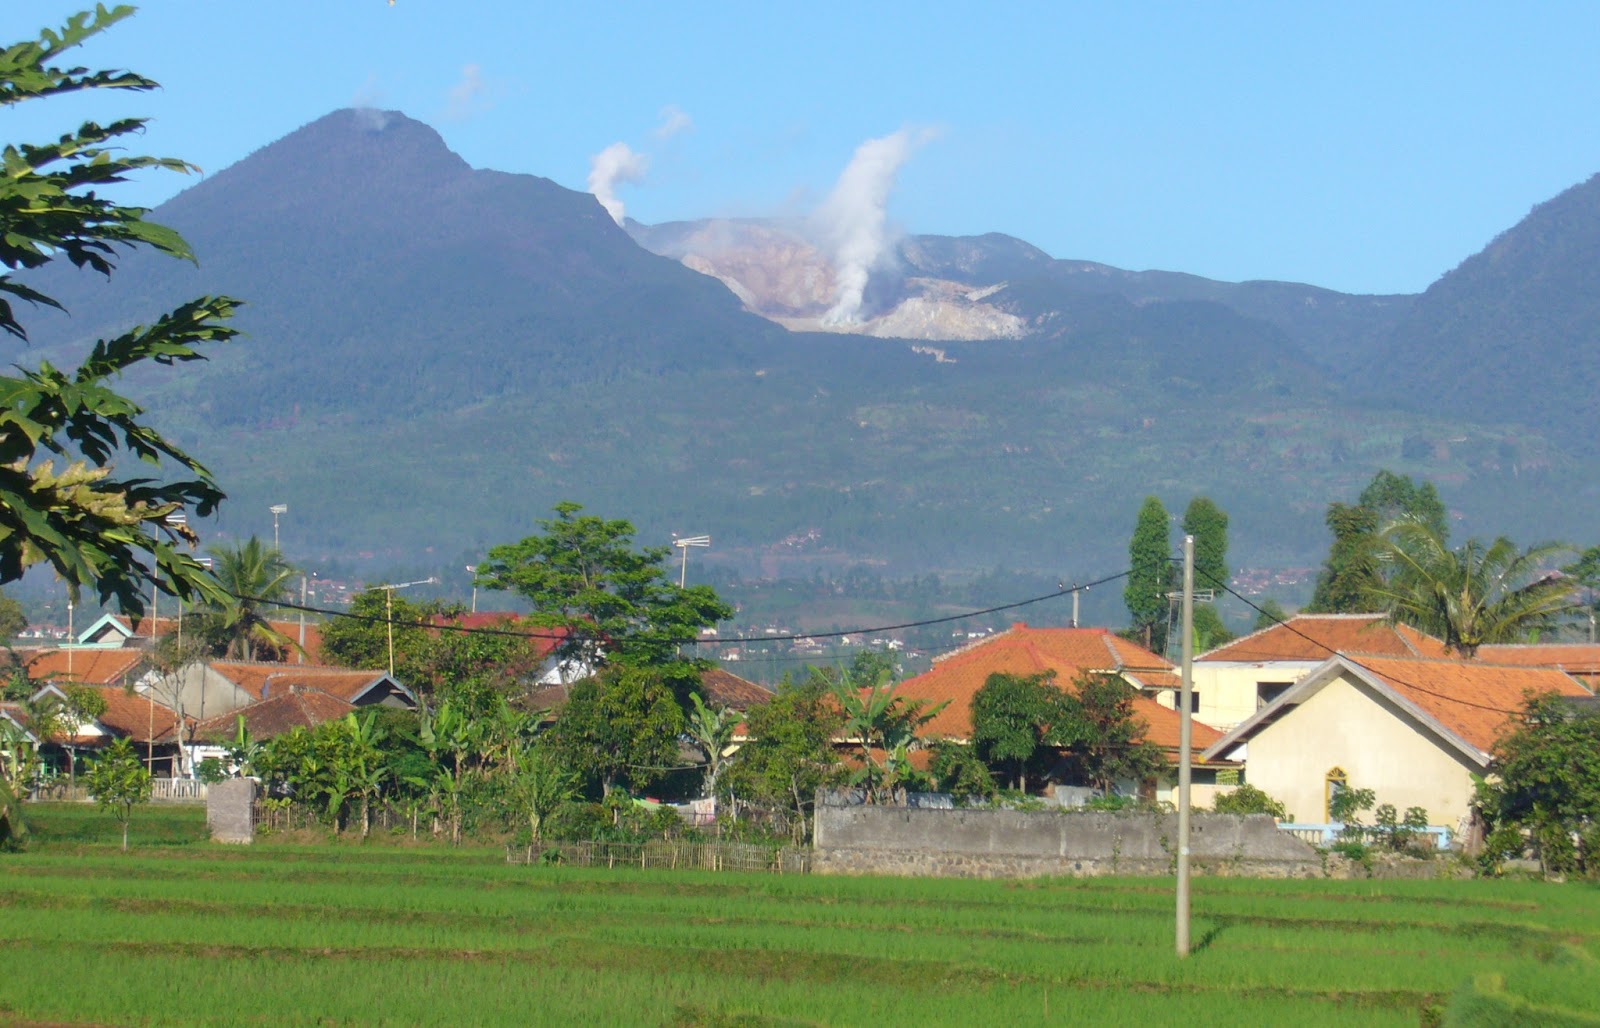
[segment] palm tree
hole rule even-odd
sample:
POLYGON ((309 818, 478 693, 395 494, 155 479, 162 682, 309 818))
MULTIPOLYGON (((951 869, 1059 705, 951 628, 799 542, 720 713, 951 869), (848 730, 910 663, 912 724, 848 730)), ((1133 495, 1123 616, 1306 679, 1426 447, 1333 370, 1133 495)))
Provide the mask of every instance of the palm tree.
POLYGON ((282 649, 296 648, 292 640, 272 628, 268 619, 276 604, 289 598, 288 584, 297 571, 285 561, 277 549, 265 546, 257 537, 253 537, 235 546, 216 546, 208 549, 214 559, 213 573, 233 602, 210 612, 217 633, 225 643, 225 656, 251 661, 256 658, 258 645, 265 644, 282 649))
POLYGON ((1418 521, 1406 520, 1390 525, 1381 536, 1380 559, 1394 567, 1384 584, 1369 590, 1372 597, 1388 606, 1391 618, 1439 636, 1453 652, 1471 660, 1481 645, 1525 641, 1536 631, 1557 627, 1572 605, 1573 582, 1555 570, 1557 557, 1570 549, 1557 543, 1539 544, 1521 552, 1508 538, 1500 537, 1487 545, 1473 538, 1452 551, 1436 529, 1418 521))

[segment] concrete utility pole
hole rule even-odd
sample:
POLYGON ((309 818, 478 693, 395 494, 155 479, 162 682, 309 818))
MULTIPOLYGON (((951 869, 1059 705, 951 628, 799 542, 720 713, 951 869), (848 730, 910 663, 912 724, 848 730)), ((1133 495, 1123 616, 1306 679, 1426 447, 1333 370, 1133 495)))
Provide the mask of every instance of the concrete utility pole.
POLYGON ((1181 615, 1181 685, 1179 701, 1180 717, 1180 746, 1178 776, 1178 830, 1176 920, 1176 953, 1182 959, 1190 953, 1190 840, 1192 727, 1191 707, 1193 692, 1192 672, 1193 652, 1194 539, 1192 535, 1183 537, 1183 585, 1181 615))

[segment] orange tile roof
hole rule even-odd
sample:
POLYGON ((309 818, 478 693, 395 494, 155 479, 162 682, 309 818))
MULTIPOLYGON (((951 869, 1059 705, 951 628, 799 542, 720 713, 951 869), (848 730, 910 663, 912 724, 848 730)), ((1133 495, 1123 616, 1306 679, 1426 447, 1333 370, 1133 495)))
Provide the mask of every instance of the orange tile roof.
POLYGON ((98 685, 121 685, 125 679, 137 672, 146 654, 140 651, 116 648, 74 648, 67 649, 46 649, 23 653, 26 673, 30 680, 42 684, 50 682, 98 685))
POLYGON ((1600 675, 1600 643, 1555 643, 1550 644, 1499 644, 1481 646, 1477 652, 1477 660, 1486 663, 1538 667, 1553 667, 1577 675, 1600 675))
MULTIPOLYGON (((171 734, 177 722, 176 712, 164 704, 156 701, 146 693, 132 693, 120 686, 90 686, 105 702, 106 710, 94 720, 115 735, 124 736, 137 743, 147 743, 153 739, 159 743, 163 736, 171 734)), ((92 744, 105 741, 102 737, 79 734, 73 741, 92 744)), ((52 737, 53 741, 62 741, 60 737, 52 737)))
POLYGON ((1363 657, 1349 658, 1471 746, 1487 754, 1504 729, 1523 708, 1528 695, 1552 693, 1563 696, 1584 697, 1592 695, 1583 685, 1558 670, 1546 668, 1527 668, 1451 660, 1363 657))
POLYGON ((302 726, 309 729, 344 716, 358 708, 348 702, 318 689, 292 689, 240 709, 204 720, 195 725, 192 735, 196 741, 222 743, 229 743, 236 738, 238 720, 242 717, 251 736, 259 740, 271 739, 302 726))
POLYGON ((1201 655, 1197 660, 1250 662, 1289 661, 1321 662, 1337 652, 1388 656, 1445 658, 1449 656, 1443 642, 1405 625, 1392 625, 1383 614, 1299 614, 1285 622, 1239 638, 1201 655))
POLYGON ((292 687, 299 687, 320 690, 347 701, 353 701, 375 682, 388 676, 383 670, 355 669, 307 665, 249 662, 213 661, 208 666, 258 700, 268 698, 292 687))
POLYGON ((701 673, 701 680, 704 691, 703 698, 710 706, 727 707, 743 712, 753 706, 768 702, 774 696, 771 691, 757 684, 744 679, 721 668, 712 668, 701 673))
MULTIPOLYGON (((1020 623, 1006 631, 938 658, 930 671, 901 682, 895 695, 925 702, 926 709, 944 701, 948 703, 924 729, 923 735, 968 739, 971 734, 970 704, 975 694, 994 673, 1025 675, 1052 673, 1057 686, 1068 689, 1076 677, 1085 672, 1126 672, 1136 678, 1172 676, 1173 666, 1163 658, 1102 628, 1032 628, 1020 623)), ((1175 748, 1179 745, 1180 716, 1141 693, 1134 698, 1135 713, 1146 722, 1146 737, 1163 748, 1175 748)), ((1192 740, 1196 753, 1222 736, 1209 726, 1192 721, 1192 740)))

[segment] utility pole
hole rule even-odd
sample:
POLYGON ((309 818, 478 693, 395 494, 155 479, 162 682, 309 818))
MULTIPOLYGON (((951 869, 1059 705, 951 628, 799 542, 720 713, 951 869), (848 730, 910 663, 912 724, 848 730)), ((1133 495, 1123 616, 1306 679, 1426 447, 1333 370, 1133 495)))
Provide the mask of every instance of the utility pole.
POLYGON ((299 648, 297 664, 305 664, 306 619, 307 589, 307 576, 302 573, 301 579, 299 624, 299 635, 298 642, 299 648))
POLYGON ((389 676, 393 678, 395 665, 393 631, 392 601, 393 591, 413 586, 435 584, 439 581, 435 576, 427 579, 395 584, 387 584, 376 587, 384 590, 386 595, 386 619, 389 668, 389 676))
POLYGON ((1183 579, 1181 632, 1180 741, 1178 791, 1178 831, 1176 913, 1176 953, 1182 959, 1190 953, 1190 840, 1192 727, 1191 706, 1193 693, 1192 666, 1193 659, 1194 537, 1186 534, 1183 544, 1183 579))

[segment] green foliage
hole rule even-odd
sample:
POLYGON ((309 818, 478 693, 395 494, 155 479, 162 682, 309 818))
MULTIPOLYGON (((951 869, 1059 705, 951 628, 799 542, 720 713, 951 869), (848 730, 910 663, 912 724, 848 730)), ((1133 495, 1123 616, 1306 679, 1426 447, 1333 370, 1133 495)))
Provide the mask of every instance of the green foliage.
POLYGON ((1279 821, 1293 821, 1283 803, 1273 798, 1262 790, 1252 785, 1244 784, 1227 793, 1220 794, 1214 799, 1213 810, 1218 813, 1246 815, 1253 814, 1267 814, 1279 821))
POLYGON ((29 625, 28 619, 20 602, 0 591, 0 646, 18 637, 29 625))
POLYGON ((1523 836, 1531 837, 1547 870, 1565 874, 1600 875, 1600 841, 1593 827, 1600 823, 1600 715, 1575 709, 1572 704, 1554 696, 1530 697, 1515 729, 1496 742, 1488 780, 1479 785, 1477 800, 1498 848, 1508 848, 1514 838, 1520 851, 1523 836))
MULTIPOLYGON (((224 496, 205 467, 144 421, 144 408, 111 388, 109 382, 132 368, 202 360, 199 345, 229 340, 236 331, 223 325, 239 304, 227 297, 204 297, 109 340, 98 340, 76 370, 59 369, 46 361, 0 378, 0 581, 17 580, 29 566, 47 563, 75 597, 84 586, 132 611, 143 611, 145 587, 153 583, 172 594, 221 601, 221 590, 185 547, 196 539, 186 525, 168 521, 180 509, 208 517, 224 496), (112 463, 123 453, 186 476, 170 481, 117 474, 112 463)), ((17 317, 16 302, 65 310, 60 301, 13 277, 17 270, 34 270, 60 259, 109 277, 123 248, 147 247, 173 257, 193 259, 188 247, 174 231, 145 220, 146 209, 112 204, 97 191, 143 169, 194 170, 176 159, 120 155, 122 140, 143 130, 141 119, 123 119, 103 126, 90 122, 48 144, 8 144, 0 155, 0 265, 0 330, 22 340, 28 335, 17 317)), ((157 83, 131 73, 54 66, 54 59, 131 14, 132 8, 98 6, 94 12, 75 15, 59 30, 0 50, 0 105, 7 109, 28 101, 101 89, 146 91, 157 83)))
POLYGON ((1382 585, 1377 556, 1377 533, 1380 526, 1377 516, 1370 508, 1334 502, 1329 505, 1325 520, 1333 539, 1328 556, 1318 576, 1312 598, 1305 609, 1307 613, 1364 613, 1373 610, 1372 593, 1382 585))
POLYGON ((845 719, 826 680, 812 675, 800 683, 785 679, 769 701, 752 707, 744 715, 751 739, 744 743, 721 777, 722 788, 742 802, 782 811, 793 821, 797 837, 805 837, 805 828, 817 791, 841 786, 849 776, 834 750, 833 739, 843 730, 845 719))
POLYGON ((706 762, 703 795, 717 796, 717 783, 727 750, 733 742, 734 732, 742 717, 731 708, 712 709, 706 706, 699 693, 691 693, 692 708, 687 719, 687 736, 701 750, 706 762))
POLYGON ((619 787, 643 790, 680 765, 677 739, 685 728, 685 719, 670 685, 658 669, 620 665, 575 684, 550 733, 550 744, 557 759, 591 782, 598 782, 606 796, 619 787))
POLYGON ((958 802, 973 798, 989 800, 997 794, 995 780, 988 767, 971 746, 952 740, 943 739, 933 742, 930 769, 937 791, 953 794, 958 802))
POLYGON ((1346 787, 1338 790, 1329 803, 1329 815, 1331 822, 1344 825, 1341 834, 1344 840, 1359 842, 1366 836, 1366 829, 1361 820, 1361 813, 1373 809, 1376 799, 1374 789, 1346 787))
POLYGON ((1124 600, 1130 615, 1130 628, 1147 648, 1159 650, 1163 647, 1168 603, 1165 595, 1170 578, 1170 530, 1168 513, 1158 498, 1150 496, 1143 501, 1129 545, 1129 576, 1124 591, 1124 600))
POLYGON ((1526 642, 1534 633, 1559 626, 1572 607, 1573 581, 1553 573, 1555 558, 1568 548, 1554 542, 1520 550, 1503 536, 1486 545, 1473 538, 1452 551, 1432 528, 1418 521, 1401 521, 1386 529, 1380 539, 1382 554, 1395 568, 1387 583, 1371 594, 1386 604, 1392 618, 1439 637, 1457 654, 1470 660, 1483 644, 1526 642))
POLYGON ((1221 590, 1227 587, 1230 579, 1226 559, 1228 544, 1227 532, 1229 521, 1227 514, 1212 500, 1204 496, 1193 498, 1186 509, 1181 523, 1182 533, 1194 537, 1194 564, 1196 588, 1221 590))
POLYGON ((1026 791, 1030 774, 1036 778, 1048 774, 1056 748, 1077 742, 1076 727, 1066 695, 1053 682, 1050 672, 1031 676, 997 673, 990 675, 971 700, 972 752, 988 767, 1003 773, 1007 781, 1020 791, 1026 791))
POLYGON ((196 616, 196 630, 210 639, 218 652, 228 658, 249 661, 263 658, 265 650, 285 654, 297 648, 297 643, 272 627, 268 620, 279 611, 274 605, 289 600, 289 584, 298 571, 287 563, 278 550, 265 546, 259 538, 251 536, 247 541, 210 547, 215 578, 227 594, 227 600, 203 605, 196 616))
POLYGON ((680 644, 697 639, 699 631, 733 615, 733 611, 708 586, 677 587, 663 570, 669 547, 633 548, 634 529, 630 522, 580 514, 582 505, 566 501, 555 506, 556 518, 539 520, 542 534, 490 549, 487 560, 478 566, 477 582, 486 588, 513 591, 532 603, 531 623, 566 631, 555 656, 594 668, 610 661, 647 665, 675 660, 680 644))
POLYGON ((8 718, 0 718, 0 850, 21 847, 29 836, 29 826, 23 810, 23 805, 37 781, 42 766, 36 746, 28 737, 27 733, 8 718))
POLYGON ((1193 608, 1194 649, 1196 653, 1201 653, 1232 641, 1236 636, 1229 630, 1214 606, 1208 603, 1196 603, 1193 608))
POLYGON ((580 784, 576 774, 562 765, 541 746, 529 746, 518 753, 511 779, 511 795, 527 824, 530 842, 535 843, 541 840, 544 827, 560 808, 575 797, 580 784))
POLYGON ((909 700, 894 694, 898 684, 885 675, 869 681, 858 681, 847 672, 841 672, 831 683, 832 698, 843 713, 842 736, 856 744, 858 765, 852 772, 851 784, 863 788, 869 802, 891 802, 915 782, 920 782, 920 774, 910 765, 909 752, 921 746, 920 731, 947 705, 948 701, 929 707, 924 700, 909 700))
POLYGON ((210 785, 226 781, 229 777, 227 769, 222 760, 213 756, 208 756, 200 761, 195 768, 196 777, 203 783, 210 785))
POLYGON ((1169 768, 1160 748, 1144 738, 1145 724, 1133 711, 1133 700, 1138 692, 1117 674, 1085 673, 1075 680, 1072 689, 1067 690, 1067 717, 1074 726, 1074 742, 1064 754, 1064 766, 1068 780, 1085 782, 1104 795, 1116 793, 1118 781, 1142 782, 1160 776, 1169 768))
POLYGON ((1288 620, 1290 615, 1277 600, 1269 597, 1260 602, 1258 614, 1252 626, 1252 631, 1262 631, 1288 620))
POLYGON ((1426 481, 1419 483, 1408 476, 1402 476, 1381 468, 1358 497, 1358 505, 1372 512, 1379 526, 1404 520, 1417 522, 1425 526, 1441 539, 1447 539, 1449 534, 1447 512, 1432 482, 1426 481))
POLYGON ((128 849, 128 828, 134 807, 149 801, 153 788, 152 776, 127 738, 118 738, 90 765, 86 778, 87 785, 100 809, 112 812, 123 827, 122 848, 128 849))

